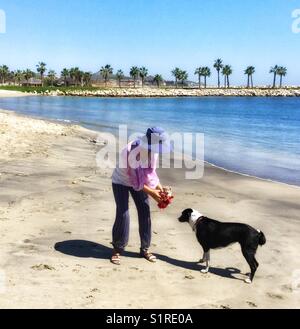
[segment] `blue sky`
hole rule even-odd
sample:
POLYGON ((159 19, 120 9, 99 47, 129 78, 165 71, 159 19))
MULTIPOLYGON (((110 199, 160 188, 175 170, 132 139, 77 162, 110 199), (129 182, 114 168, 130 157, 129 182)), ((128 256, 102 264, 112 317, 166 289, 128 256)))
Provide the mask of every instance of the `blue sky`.
MULTIPOLYGON (((176 66, 186 69, 192 78, 196 80, 193 74, 196 66, 212 66, 214 59, 221 57, 225 63, 233 66, 234 73, 231 79, 233 84, 245 83, 243 71, 247 65, 254 65, 256 69, 255 82, 261 84, 270 84, 272 79, 268 72, 271 65, 277 64, 286 66, 289 72, 286 82, 290 84, 300 84, 300 35, 292 32, 292 11, 300 7, 300 0, 140 0, 0 0, 0 8, 6 12, 7 28, 6 34, 0 34, 0 64, 7 64, 12 69, 28 67, 34 69, 37 62, 41 60, 46 62, 50 68, 60 72, 63 67, 79 66, 84 70, 95 72, 103 65, 109 63, 116 69, 122 68, 126 73, 131 65, 147 66, 152 74, 161 73, 166 79, 171 77, 170 71, 176 66)), ((210 81, 215 82, 216 76, 215 71, 210 81)))

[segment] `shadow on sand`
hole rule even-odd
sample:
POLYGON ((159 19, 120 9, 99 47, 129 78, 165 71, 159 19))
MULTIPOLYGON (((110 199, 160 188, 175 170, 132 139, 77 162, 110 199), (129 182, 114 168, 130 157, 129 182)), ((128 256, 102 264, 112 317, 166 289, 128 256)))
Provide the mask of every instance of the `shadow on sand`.
MULTIPOLYGON (((82 240, 69 240, 67 241, 59 242, 55 244, 55 250, 61 253, 75 257, 84 258, 92 258, 109 260, 113 249, 103 245, 88 241, 82 240)), ((172 258, 164 255, 155 254, 159 260, 167 263, 177 267, 180 267, 185 269, 199 272, 204 267, 195 262, 189 262, 172 258)), ((232 279, 243 280, 234 276, 236 274, 241 274, 240 270, 233 268, 228 268, 224 269, 213 267, 210 268, 210 273, 223 277, 232 279)), ((125 251, 122 256, 125 257, 138 258, 140 257, 139 253, 125 251)))

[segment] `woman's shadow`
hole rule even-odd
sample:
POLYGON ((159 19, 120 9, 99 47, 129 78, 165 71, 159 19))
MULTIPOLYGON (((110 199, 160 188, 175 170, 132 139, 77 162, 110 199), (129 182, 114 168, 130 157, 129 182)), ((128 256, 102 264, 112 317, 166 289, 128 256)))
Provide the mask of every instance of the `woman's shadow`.
MULTIPOLYGON (((112 252, 112 248, 93 242, 82 240, 70 240, 66 241, 55 243, 55 250, 59 252, 70 256, 82 258, 92 258, 108 260, 110 259, 112 252)), ((164 255, 156 254, 158 259, 174 266, 179 267, 190 270, 199 272, 203 267, 195 262, 189 262, 172 258, 164 255)), ((234 276, 234 274, 241 274, 240 270, 233 268, 228 268, 224 269, 220 268, 212 267, 210 269, 210 273, 223 277, 232 279, 243 280, 234 276)), ((138 258, 140 257, 139 253, 125 251, 123 255, 125 257, 138 258)))

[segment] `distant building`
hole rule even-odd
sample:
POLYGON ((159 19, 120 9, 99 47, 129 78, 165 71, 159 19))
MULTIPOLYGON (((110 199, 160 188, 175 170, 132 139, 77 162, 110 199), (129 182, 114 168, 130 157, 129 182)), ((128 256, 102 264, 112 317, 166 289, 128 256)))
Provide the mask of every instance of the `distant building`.
MULTIPOLYGON (((199 84, 193 81, 185 81, 182 85, 181 81, 178 81, 178 87, 182 87, 195 88, 199 86, 199 84)), ((176 84, 174 80, 167 80, 169 81, 165 81, 166 86, 171 87, 176 87, 176 84)))
POLYGON ((65 79, 64 78, 60 78, 56 81, 56 85, 59 86, 75 86, 75 81, 69 77, 65 79))
POLYGON ((21 82, 22 86, 33 86, 35 87, 42 86, 42 82, 41 79, 34 78, 30 78, 29 81, 24 80, 21 82))

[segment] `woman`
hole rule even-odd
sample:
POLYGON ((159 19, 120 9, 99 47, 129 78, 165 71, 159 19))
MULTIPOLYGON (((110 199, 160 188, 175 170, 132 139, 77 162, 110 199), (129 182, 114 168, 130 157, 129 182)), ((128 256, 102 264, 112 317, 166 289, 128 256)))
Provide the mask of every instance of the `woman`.
POLYGON ((127 245, 129 240, 129 228, 130 224, 129 209, 129 195, 131 195, 135 203, 138 212, 139 226, 139 231, 141 242, 141 247, 140 252, 142 257, 151 262, 156 262, 156 258, 149 250, 151 243, 151 220, 149 196, 153 198, 158 204, 161 200, 160 194, 163 189, 156 172, 158 158, 160 153, 171 151, 167 144, 167 136, 163 129, 157 128, 149 128, 145 136, 129 144, 122 154, 120 164, 115 170, 112 177, 114 198, 116 203, 116 218, 113 230, 113 242, 114 250, 111 258, 111 262, 116 265, 120 265, 121 261, 120 257, 127 245))

